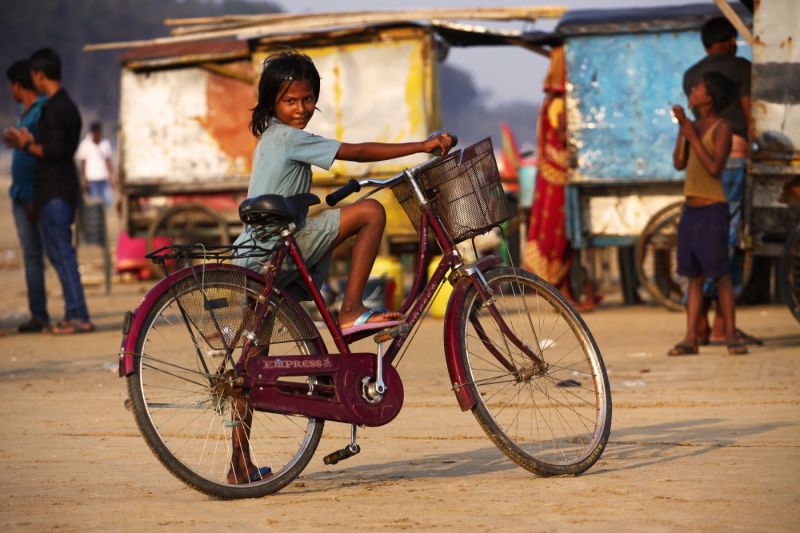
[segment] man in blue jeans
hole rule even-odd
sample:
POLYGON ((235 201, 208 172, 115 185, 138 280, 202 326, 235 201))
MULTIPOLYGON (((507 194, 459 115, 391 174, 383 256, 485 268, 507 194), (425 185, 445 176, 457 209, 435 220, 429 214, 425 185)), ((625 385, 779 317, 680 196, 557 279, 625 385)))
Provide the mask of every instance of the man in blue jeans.
POLYGON ((59 56, 50 48, 37 50, 30 58, 31 77, 37 91, 47 96, 38 124, 39 131, 36 137, 26 128, 9 130, 7 137, 9 144, 35 157, 34 170, 34 205, 38 212, 46 252, 58 275, 65 301, 65 318, 50 329, 55 334, 68 334, 88 332, 94 329, 89 317, 79 273, 76 254, 73 246, 71 229, 80 193, 78 175, 74 157, 80 139, 81 121, 79 111, 61 84, 61 64, 59 56))
MULTIPOLYGON (((32 318, 17 327, 20 333, 39 332, 49 327, 49 315, 47 310, 44 277, 43 244, 41 232, 33 205, 33 169, 35 157, 19 149, 14 149, 12 157, 12 181, 9 191, 12 204, 12 211, 23 255, 29 310, 32 318)), ((38 123, 46 97, 38 95, 31 78, 28 60, 19 60, 12 64, 6 72, 13 97, 20 107, 20 114, 15 126, 18 129, 27 128, 34 136, 38 135, 38 123)))

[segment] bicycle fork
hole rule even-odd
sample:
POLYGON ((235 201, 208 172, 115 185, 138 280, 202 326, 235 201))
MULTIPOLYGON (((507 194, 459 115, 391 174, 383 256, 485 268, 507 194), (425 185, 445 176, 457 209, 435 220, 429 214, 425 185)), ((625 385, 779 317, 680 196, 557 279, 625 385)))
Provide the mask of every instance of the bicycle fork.
POLYGON ((487 309, 503 336, 504 347, 505 353, 510 353, 511 349, 509 342, 523 353, 533 364, 533 368, 519 368, 500 351, 495 343, 490 339, 475 313, 470 315, 469 319, 482 343, 504 368, 516 376, 518 380, 526 380, 536 374, 545 373, 547 366, 542 356, 542 347, 534 328, 530 328, 536 344, 536 353, 518 337, 507 323, 497 308, 494 293, 480 269, 471 269, 470 278, 472 283, 482 300, 482 305, 487 309))

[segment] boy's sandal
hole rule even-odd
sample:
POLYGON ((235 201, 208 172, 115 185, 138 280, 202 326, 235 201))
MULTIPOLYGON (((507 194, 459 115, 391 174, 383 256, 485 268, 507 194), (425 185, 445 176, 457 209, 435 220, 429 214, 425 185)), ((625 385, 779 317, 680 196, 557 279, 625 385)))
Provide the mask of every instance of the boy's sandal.
POLYGON ((670 349, 667 354, 669 356, 679 356, 696 355, 700 352, 696 346, 692 346, 682 342, 677 344, 670 349))
MULTIPOLYGON (((747 345, 752 345, 763 346, 764 344, 763 340, 760 339, 748 334, 742 330, 737 328, 735 331, 737 342, 747 345)), ((719 338, 715 338, 710 340, 709 344, 714 345, 720 346, 729 344, 723 336, 719 338)))
POLYGON ((746 345, 750 344, 751 345, 763 346, 764 344, 763 340, 760 339, 748 334, 742 330, 737 328, 735 331, 736 336, 738 341, 746 345))
POLYGON ((51 333, 55 335, 65 335, 83 333, 88 333, 94 331, 94 326, 90 321, 71 320, 66 321, 61 321, 51 328, 51 333))
POLYGON ((728 355, 745 355, 749 353, 747 348, 744 343, 739 341, 737 341, 726 344, 728 355))

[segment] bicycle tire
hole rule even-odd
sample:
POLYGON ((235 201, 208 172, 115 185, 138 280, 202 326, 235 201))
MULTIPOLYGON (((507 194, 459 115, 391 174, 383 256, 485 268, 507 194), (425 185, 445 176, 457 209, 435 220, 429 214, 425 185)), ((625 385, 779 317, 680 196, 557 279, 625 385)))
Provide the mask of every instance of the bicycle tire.
POLYGON ((788 308, 795 319, 800 323, 800 224, 788 237, 781 259, 781 267, 779 270, 783 275, 783 290, 788 308))
POLYGON ((600 457, 607 443, 611 425, 611 393, 606 372, 599 349, 591 333, 577 312, 554 287, 532 273, 508 267, 498 267, 484 274, 494 298, 494 304, 511 330, 530 348, 541 347, 541 357, 548 366, 543 374, 532 371, 531 360, 509 342, 473 287, 468 290, 460 318, 460 353, 468 378, 468 385, 476 399, 472 412, 487 435, 500 450, 518 465, 541 476, 577 475, 591 467, 600 457), (501 365, 478 334, 474 321, 483 328, 484 338, 494 333, 491 345, 511 361, 518 370, 513 373, 501 365))
MULTIPOLYGON (((127 377, 128 390, 137 424, 147 444, 162 464, 180 480, 199 491, 221 499, 256 498, 278 491, 299 475, 314 454, 322 434, 324 421, 253 411, 249 416, 246 401, 231 394, 230 359, 219 355, 225 352, 223 338, 236 347, 232 360, 237 359, 244 332, 253 325, 255 303, 264 286, 243 271, 223 267, 187 270, 155 304, 143 311, 147 314, 136 343, 135 372, 127 377), (227 476, 232 464, 232 435, 238 425, 246 436, 250 454, 243 452, 236 459, 252 461, 246 468, 270 466, 272 474, 254 482, 238 484, 229 482, 227 476)), ((314 343, 297 332, 302 325, 314 327, 307 315, 285 304, 276 293, 270 300, 268 327, 262 327, 255 334, 261 346, 269 346, 270 355, 286 356, 314 353, 314 343)))
POLYGON ((683 205, 682 201, 666 206, 653 215, 637 239, 635 245, 635 265, 638 278, 647 292, 656 302, 670 310, 677 311, 683 311, 682 299, 687 283, 685 279, 675 276, 677 246, 677 227, 683 205))

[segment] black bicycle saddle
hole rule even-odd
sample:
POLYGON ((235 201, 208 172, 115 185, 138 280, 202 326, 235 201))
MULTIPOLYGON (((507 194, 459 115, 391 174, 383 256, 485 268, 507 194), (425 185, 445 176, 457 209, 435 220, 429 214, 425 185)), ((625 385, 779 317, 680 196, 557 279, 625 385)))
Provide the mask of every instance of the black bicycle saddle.
POLYGON ((274 194, 266 194, 244 200, 239 207, 239 217, 245 224, 261 226, 283 224, 296 221, 299 217, 306 214, 308 207, 320 203, 319 197, 313 194, 307 193, 288 197, 274 194))

